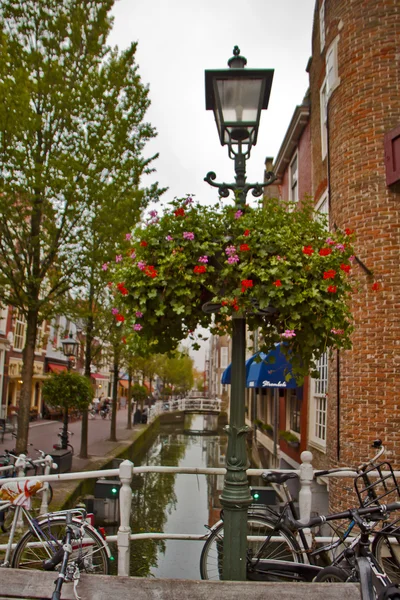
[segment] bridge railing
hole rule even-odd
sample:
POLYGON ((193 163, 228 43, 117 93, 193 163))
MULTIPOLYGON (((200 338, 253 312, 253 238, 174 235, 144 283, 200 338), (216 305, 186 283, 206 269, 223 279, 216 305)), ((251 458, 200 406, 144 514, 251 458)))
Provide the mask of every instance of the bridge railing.
MULTIPOLYGON (((225 474, 225 468, 205 468, 146 466, 135 467, 131 461, 125 460, 120 465, 118 469, 108 469, 93 471, 57 474, 48 474, 35 477, 27 477, 5 478, 1 480, 2 484, 10 482, 23 482, 28 479, 52 482, 102 478, 107 477, 120 479, 121 485, 119 496, 120 521, 117 535, 106 536, 108 542, 117 542, 118 550, 118 576, 129 576, 130 558, 130 542, 141 539, 169 539, 192 540, 205 540, 209 534, 207 531, 204 535, 185 533, 159 533, 155 532, 135 534, 131 532, 130 521, 132 505, 132 494, 131 483, 134 474, 147 473, 178 473, 191 475, 208 474, 225 474)), ((296 473, 299 477, 300 488, 299 497, 299 507, 300 519, 307 522, 311 516, 312 496, 312 483, 315 478, 312 462, 313 457, 311 452, 305 450, 301 455, 302 462, 299 469, 273 469, 283 473, 296 473)), ((325 477, 355 477, 357 473, 351 470, 334 473, 325 477)), ((248 469, 246 473, 250 476, 259 476, 268 469, 248 469)), ((332 538, 316 537, 316 543, 330 541, 332 538)), ((6 544, 0 545, 0 551, 5 550, 6 544)), ((400 476, 400 471, 395 471, 396 477, 400 476)), ((373 472, 368 475, 374 476, 373 472)))
POLYGON ((217 398, 213 399, 205 398, 183 398, 178 400, 174 400, 170 402, 171 410, 185 411, 190 410, 198 410, 201 412, 221 412, 221 405, 222 401, 217 398))

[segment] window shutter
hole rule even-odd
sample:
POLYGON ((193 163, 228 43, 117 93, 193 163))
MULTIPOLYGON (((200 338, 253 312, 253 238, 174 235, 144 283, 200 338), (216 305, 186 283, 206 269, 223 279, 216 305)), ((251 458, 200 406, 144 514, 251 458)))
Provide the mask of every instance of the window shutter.
POLYGON ((384 141, 385 155, 386 177, 386 182, 388 186, 392 185, 400 181, 400 125, 384 135, 384 141))

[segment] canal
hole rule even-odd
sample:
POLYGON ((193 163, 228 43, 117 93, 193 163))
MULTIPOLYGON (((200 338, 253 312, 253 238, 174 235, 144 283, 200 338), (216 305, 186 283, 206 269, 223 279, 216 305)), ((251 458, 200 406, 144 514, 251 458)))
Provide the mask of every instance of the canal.
MULTIPOLYGON (((219 497, 223 488, 223 475, 196 475, 147 473, 135 475, 132 484, 133 493, 131 527, 133 533, 148 532, 188 533, 201 534, 206 533, 205 525, 211 525, 219 519, 220 504, 219 497)), ((143 465, 193 467, 225 467, 226 435, 221 429, 212 434, 204 432, 205 420, 202 415, 191 415, 190 420, 176 424, 162 424, 153 440, 139 455, 129 456, 136 466, 143 465)), ((196 579, 200 579, 199 564, 203 541, 163 540, 139 540, 131 542, 131 575, 146 577, 196 579)), ((116 533, 117 527, 106 527, 108 533, 116 533)), ((113 556, 117 556, 116 548, 112 548, 113 556)), ((117 571, 115 562, 112 571, 117 571)))

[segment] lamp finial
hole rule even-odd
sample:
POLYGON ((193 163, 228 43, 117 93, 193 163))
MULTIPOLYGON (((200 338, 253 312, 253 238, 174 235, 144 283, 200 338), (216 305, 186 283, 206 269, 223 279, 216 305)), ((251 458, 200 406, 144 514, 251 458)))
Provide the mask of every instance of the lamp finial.
POLYGON ((228 66, 231 68, 243 68, 245 67, 247 63, 247 59, 244 57, 240 56, 240 48, 236 45, 233 50, 233 56, 228 61, 228 66))

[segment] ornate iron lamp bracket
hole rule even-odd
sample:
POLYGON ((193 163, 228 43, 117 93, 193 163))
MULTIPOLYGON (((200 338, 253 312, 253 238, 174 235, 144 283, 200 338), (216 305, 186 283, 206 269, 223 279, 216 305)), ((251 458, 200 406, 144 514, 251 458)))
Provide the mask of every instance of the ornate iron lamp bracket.
POLYGON ((215 182, 216 176, 215 172, 210 171, 204 179, 208 184, 218 189, 220 197, 226 198, 229 197, 230 191, 234 192, 239 192, 240 196, 245 199, 248 193, 252 190, 252 194, 254 197, 258 197, 262 195, 265 187, 267 187, 277 180, 277 176, 271 171, 266 173, 266 180, 263 184, 259 183, 239 185, 236 183, 228 184, 215 182))

